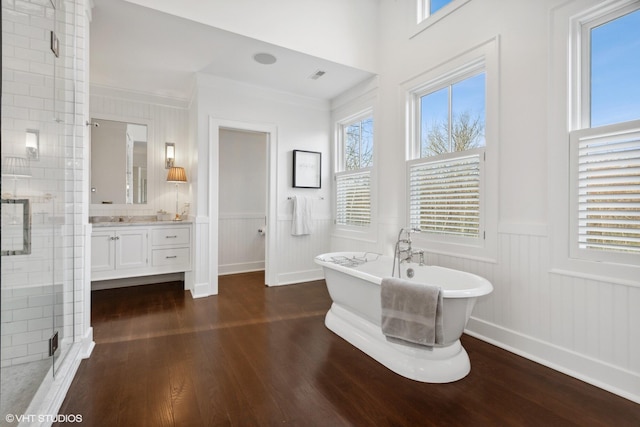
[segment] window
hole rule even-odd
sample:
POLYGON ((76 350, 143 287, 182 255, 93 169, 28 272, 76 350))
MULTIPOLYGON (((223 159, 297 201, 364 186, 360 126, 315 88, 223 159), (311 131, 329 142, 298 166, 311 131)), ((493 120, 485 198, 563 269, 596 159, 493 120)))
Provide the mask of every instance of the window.
POLYGON ((592 27, 588 25, 584 27, 584 31, 589 33, 587 38, 590 42, 588 60, 589 83, 584 86, 589 88, 588 94, 589 102, 589 113, 584 112, 584 117, 590 119, 589 127, 595 127, 632 120, 640 119, 640 9, 636 11, 617 17, 601 24, 592 27))
POLYGON ((636 121, 632 126, 610 126, 573 132, 571 136, 572 154, 572 172, 577 185, 574 191, 576 244, 579 249, 590 252, 586 257, 597 259, 604 259, 603 252, 608 253, 640 255, 640 121, 636 121))
POLYGON ((421 158, 451 152, 461 151, 484 146, 485 104, 485 76, 483 72, 477 75, 449 85, 443 88, 421 96, 420 101, 420 116, 421 130, 420 134, 421 152, 421 158))
POLYGON ((407 12, 410 13, 408 22, 409 38, 414 37, 435 23, 445 18, 470 1, 471 0, 413 0, 411 8, 407 8, 407 12))
POLYGON ((335 176, 336 186, 336 224, 341 226, 368 227, 371 221, 371 171, 373 163, 373 116, 369 113, 339 124, 339 129, 336 172, 335 176))
POLYGON ((432 15, 449 3, 453 0, 419 0, 419 10, 421 14, 419 21, 423 20, 432 15))
POLYGON ((626 6, 627 2, 617 2, 617 8, 597 11, 578 21, 573 33, 574 49, 583 53, 575 77, 581 97, 574 99, 574 109, 577 113, 570 133, 571 191, 571 256, 579 259, 628 263, 637 263, 640 258, 640 13, 637 3, 626 6))
POLYGON ((482 64, 478 63, 439 81, 437 85, 429 85, 424 89, 413 93, 415 121, 419 124, 413 151, 415 159, 411 160, 408 165, 409 211, 410 225, 430 234, 466 239, 467 243, 475 244, 484 237, 482 211, 482 182, 485 140, 485 75, 482 64))

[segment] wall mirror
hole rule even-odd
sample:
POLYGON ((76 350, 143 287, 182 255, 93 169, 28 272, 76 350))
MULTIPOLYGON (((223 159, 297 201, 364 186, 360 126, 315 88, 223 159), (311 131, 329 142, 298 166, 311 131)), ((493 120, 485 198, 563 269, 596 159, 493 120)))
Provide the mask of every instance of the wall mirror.
POLYGON ((146 124, 92 118, 91 123, 91 204, 147 204, 147 187, 148 183, 147 174, 148 128, 146 124))

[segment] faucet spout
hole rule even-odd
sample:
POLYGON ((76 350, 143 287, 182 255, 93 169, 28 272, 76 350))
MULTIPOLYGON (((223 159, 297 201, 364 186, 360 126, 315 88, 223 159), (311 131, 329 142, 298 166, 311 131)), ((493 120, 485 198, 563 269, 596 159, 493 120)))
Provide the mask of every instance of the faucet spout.
POLYGON ((411 234, 422 231, 418 228, 413 227, 411 228, 401 228, 398 234, 398 237, 395 245, 393 266, 392 269, 392 277, 395 273, 396 267, 396 261, 398 266, 398 278, 401 278, 401 273, 400 264, 404 262, 412 262, 414 255, 419 255, 420 265, 424 265, 424 250, 413 250, 412 245, 411 234), (402 239, 404 233, 406 237, 402 239), (401 247, 401 245, 406 245, 405 247, 401 247))

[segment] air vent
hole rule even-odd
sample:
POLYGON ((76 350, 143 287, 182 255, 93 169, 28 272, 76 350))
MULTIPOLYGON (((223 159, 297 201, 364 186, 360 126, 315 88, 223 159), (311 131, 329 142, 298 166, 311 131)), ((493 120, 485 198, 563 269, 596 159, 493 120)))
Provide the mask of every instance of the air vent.
POLYGON ((312 74, 309 78, 315 80, 316 80, 323 76, 326 72, 322 70, 317 70, 316 72, 312 74))

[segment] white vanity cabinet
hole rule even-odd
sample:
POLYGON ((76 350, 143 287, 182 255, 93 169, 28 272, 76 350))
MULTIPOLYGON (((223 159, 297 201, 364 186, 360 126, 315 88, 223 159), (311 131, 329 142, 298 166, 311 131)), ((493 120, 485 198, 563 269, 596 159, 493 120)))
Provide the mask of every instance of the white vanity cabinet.
POLYGON ((151 264, 158 272, 181 271, 190 270, 191 260, 190 252, 191 252, 191 226, 176 226, 174 227, 163 227, 157 228, 151 231, 151 240, 152 244, 151 255, 151 264))
POLYGON ((102 229, 92 233, 92 249, 91 253, 92 267, 92 276, 98 277, 102 275, 123 277, 127 275, 127 270, 136 269, 143 269, 147 267, 148 263, 147 245, 148 239, 148 230, 144 228, 126 228, 107 230, 102 229))
POLYGON ((94 226, 91 242, 91 280, 95 281, 126 278, 189 271, 191 267, 191 223, 166 223, 160 222, 156 224, 132 224, 128 223, 120 225, 118 223, 94 226))

